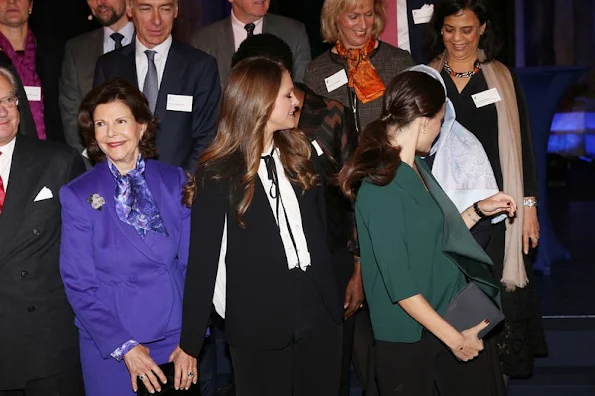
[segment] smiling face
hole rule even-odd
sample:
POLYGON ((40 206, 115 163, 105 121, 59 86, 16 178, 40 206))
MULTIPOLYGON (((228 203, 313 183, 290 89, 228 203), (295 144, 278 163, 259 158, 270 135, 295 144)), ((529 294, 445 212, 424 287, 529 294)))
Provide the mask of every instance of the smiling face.
POLYGON ((481 25, 477 16, 472 10, 466 9, 456 14, 445 17, 443 25, 442 34, 443 41, 448 53, 449 59, 462 62, 467 61, 473 61, 477 56, 477 51, 479 44, 480 37, 485 32, 486 24, 481 25))
POLYGON ((14 104, 14 91, 11 83, 4 75, 0 74, 0 147, 5 145, 13 140, 17 133, 20 119, 18 108, 14 104))
POLYGON ((178 8, 177 1, 171 0, 129 0, 127 11, 129 17, 132 18, 136 31, 137 38, 146 48, 153 48, 167 40, 170 35, 174 25, 174 21, 178 14, 178 8))
MULTIPOLYGON (((299 103, 294 93, 294 86, 290 74, 286 71, 284 71, 282 77, 280 89, 275 102, 274 108, 268 121, 266 126, 267 136, 272 136, 273 133, 280 130, 292 129, 296 127, 298 121, 297 114, 297 110, 299 103)), ((269 140, 266 138, 265 142, 269 140)))
POLYGON ((148 125, 137 122, 129 107, 124 103, 120 101, 97 105, 93 114, 95 137, 100 149, 110 161, 114 164, 121 174, 125 174, 136 166, 139 153, 139 144, 148 125))
POLYGON ((102 26, 111 26, 121 19, 126 13, 126 0, 87 0, 88 5, 95 17, 102 26))
POLYGON ((32 12, 33 6, 32 0, 0 0, 0 25, 4 25, 10 27, 20 27, 27 23, 29 18, 29 14, 32 12))
POLYGON ((257 20, 263 17, 267 14, 270 4, 270 0, 229 0, 232 6, 232 9, 235 16, 239 20, 244 23, 252 23, 257 20))
POLYGON ((348 49, 355 48, 362 48, 369 40, 372 36, 374 30, 375 16, 374 0, 359 0, 355 9, 343 11, 338 17, 337 24, 339 32, 339 38, 344 47, 348 49))
POLYGON ((443 123, 445 114, 446 104, 443 104, 441 110, 432 118, 426 118, 422 119, 422 133, 420 133, 417 144, 416 151, 422 153, 429 153, 432 145, 436 138, 439 134, 443 123))

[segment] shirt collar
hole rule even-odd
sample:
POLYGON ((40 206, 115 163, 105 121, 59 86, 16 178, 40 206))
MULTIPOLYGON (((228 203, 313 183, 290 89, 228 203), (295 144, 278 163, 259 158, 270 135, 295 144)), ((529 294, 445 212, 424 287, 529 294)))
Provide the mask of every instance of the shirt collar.
POLYGON ((0 146, 0 152, 2 152, 2 155, 0 156, 0 160, 4 160, 12 158, 14 151, 16 140, 16 135, 10 142, 3 146, 0 146))
MULTIPOLYGON (((232 9, 231 13, 231 17, 232 25, 239 29, 244 30, 245 30, 245 26, 246 24, 240 21, 235 15, 232 9)), ((253 22, 257 28, 258 27, 263 23, 263 21, 264 17, 263 17, 253 22)))
MULTIPOLYGON (((135 31, 134 26, 134 24, 130 21, 122 28, 117 32, 121 34, 125 37, 124 41, 131 41, 135 31)), ((111 35, 116 32, 116 31, 111 28, 107 26, 103 27, 103 31, 104 41, 111 40, 111 35)))
POLYGON ((136 47, 136 56, 145 56, 145 50, 152 50, 156 52, 160 56, 167 57, 173 41, 171 33, 166 40, 160 44, 152 48, 148 48, 143 45, 138 38, 138 35, 135 39, 136 47))

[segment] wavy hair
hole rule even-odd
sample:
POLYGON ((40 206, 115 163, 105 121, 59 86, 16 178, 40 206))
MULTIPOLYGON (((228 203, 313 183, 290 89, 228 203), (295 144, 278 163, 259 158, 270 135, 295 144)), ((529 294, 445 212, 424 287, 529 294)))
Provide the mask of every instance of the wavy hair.
MULTIPOLYGON (((344 12, 348 12, 355 9, 360 0, 325 0, 321 12, 321 34, 325 43, 335 44, 339 39, 338 17, 344 12)), ((386 11, 384 5, 384 0, 374 0, 374 10, 375 14, 374 27, 372 37, 377 40, 386 25, 386 11)))
POLYGON ((339 186, 341 190, 349 199, 354 200, 358 189, 363 179, 367 179, 376 185, 384 186, 392 181, 401 162, 400 155, 400 148, 394 146, 391 142, 391 130, 403 128, 410 124, 420 117, 434 118, 442 108, 446 98, 443 86, 431 76, 425 73, 414 71, 406 71, 393 78, 386 91, 381 114, 379 118, 367 125, 360 136, 358 146, 352 158, 345 164, 338 177, 339 186))
MULTIPOLYGON (((197 167, 197 188, 201 188, 207 179, 219 180, 228 179, 230 183, 229 197, 231 205, 235 207, 236 219, 241 226, 246 227, 243 217, 252 201, 264 143, 266 125, 273 111, 280 88, 283 75, 287 71, 281 62, 263 57, 251 57, 238 62, 228 77, 222 95, 217 134, 213 142, 200 158, 197 167)), ((293 129, 274 132, 273 138, 274 145, 280 152, 281 163, 289 179, 305 191, 316 185, 318 176, 314 173, 313 166, 310 160, 311 150, 310 142, 302 132, 293 129)), ((187 203, 193 199, 193 192, 188 189, 185 198, 187 203)))

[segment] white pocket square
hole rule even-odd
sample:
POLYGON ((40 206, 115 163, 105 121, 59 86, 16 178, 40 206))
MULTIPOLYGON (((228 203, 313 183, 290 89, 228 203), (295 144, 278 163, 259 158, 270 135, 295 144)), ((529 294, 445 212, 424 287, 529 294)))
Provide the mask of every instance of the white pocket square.
POLYGON ((44 186, 37 195, 35 199, 34 198, 34 202, 36 202, 53 198, 53 196, 52 191, 48 188, 44 186))

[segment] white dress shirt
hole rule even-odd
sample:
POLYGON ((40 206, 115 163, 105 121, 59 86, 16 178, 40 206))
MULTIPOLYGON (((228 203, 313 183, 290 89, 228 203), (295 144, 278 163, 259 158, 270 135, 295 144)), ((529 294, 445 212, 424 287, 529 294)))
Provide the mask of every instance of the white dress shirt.
POLYGON ((158 86, 160 86, 165 68, 168 55, 173 40, 171 34, 164 42, 152 48, 146 48, 139 40, 137 36, 136 41, 136 54, 135 54, 138 85, 140 91, 143 91, 144 83, 148 68, 148 60, 145 51, 150 50, 156 51, 154 60, 158 75, 158 86))
MULTIPOLYGON (((103 54, 113 51, 115 48, 115 41, 111 37, 112 33, 117 33, 109 27, 103 27, 103 54)), ((134 26, 132 22, 128 22, 124 27, 117 32, 124 36, 122 41, 122 45, 125 46, 131 43, 134 36, 135 31, 134 26)))
MULTIPOLYGON (((286 175, 279 157, 279 149, 274 149, 273 156, 278 177, 281 203, 279 205, 279 218, 277 218, 277 201, 269 193, 273 183, 269 179, 264 159, 261 159, 258 174, 278 225, 286 257, 289 270, 299 267, 304 271, 312 264, 307 243, 303 229, 300 207, 294 189, 286 175), (289 220, 297 252, 292 241, 286 219, 289 220)), ((226 268, 225 259, 227 251, 227 218, 226 216, 223 231, 213 302, 216 310, 221 317, 225 319, 226 295, 226 268)))
MULTIPOLYGON (((246 24, 242 22, 237 19, 232 10, 231 15, 232 28, 234 37, 235 52, 237 51, 242 42, 247 38, 247 31, 245 28, 246 24)), ((252 35, 263 34, 263 17, 253 22, 256 25, 252 35)))
POLYGON ((398 47, 411 53, 408 22, 408 18, 407 1, 405 0, 397 0, 397 38, 398 47))
POLYGON ((16 139, 16 137, 4 146, 0 146, 0 152, 2 153, 0 156, 0 176, 3 182, 4 190, 7 191, 12 161, 16 139))

